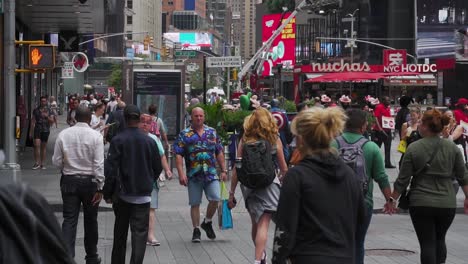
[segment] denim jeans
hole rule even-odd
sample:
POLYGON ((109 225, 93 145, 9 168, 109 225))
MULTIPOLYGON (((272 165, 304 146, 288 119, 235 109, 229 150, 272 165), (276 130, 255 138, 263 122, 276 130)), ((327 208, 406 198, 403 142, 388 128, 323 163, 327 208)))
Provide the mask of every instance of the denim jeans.
POLYGON ((139 264, 143 263, 144 256, 145 256, 146 244, 148 232, 150 203, 140 204, 134 204, 128 203, 119 198, 118 201, 114 202, 113 207, 115 216, 114 231, 114 237, 111 262, 113 264, 125 264, 126 246, 127 242, 128 230, 130 224, 131 236, 131 240, 132 252, 130 262, 132 264, 139 264))
POLYGON ((94 206, 90 203, 97 190, 97 184, 92 181, 92 176, 80 178, 73 176, 64 176, 61 177, 60 185, 63 203, 63 215, 62 232, 66 243, 70 253, 74 258, 75 254, 75 245, 78 219, 81 205, 83 206, 84 226, 84 245, 86 253, 86 263, 95 263, 98 258, 97 250, 98 236, 98 224, 97 220, 98 206, 94 206))
POLYGON ((365 240, 366 234, 370 224, 373 212, 373 208, 368 206, 367 208, 365 222, 364 220, 363 227, 360 232, 356 234, 356 259, 355 263, 358 264, 362 264, 364 263, 365 251, 365 240))

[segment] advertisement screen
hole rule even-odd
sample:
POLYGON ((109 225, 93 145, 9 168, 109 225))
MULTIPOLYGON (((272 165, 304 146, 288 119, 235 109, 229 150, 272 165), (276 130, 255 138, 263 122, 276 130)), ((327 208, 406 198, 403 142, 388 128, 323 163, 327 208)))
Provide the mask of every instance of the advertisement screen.
MULTIPOLYGON (((286 26, 281 33, 273 42, 263 66, 263 76, 269 76, 273 75, 272 68, 279 64, 283 64, 283 68, 293 68, 295 64, 295 41, 296 27, 295 18, 293 18, 286 26)), ((291 13, 287 13, 285 14, 272 14, 263 16, 262 25, 263 30, 262 41, 265 42, 272 36, 274 31, 281 25, 282 21, 287 19, 291 13)))
POLYGON ((140 70, 134 70, 134 103, 139 107, 142 112, 147 112, 150 105, 155 104, 158 109, 157 116, 162 119, 166 127, 167 134, 171 136, 177 135, 180 130, 180 114, 181 108, 179 102, 181 102, 182 86, 182 76, 180 71, 140 70))
POLYGON ((213 37, 211 33, 203 32, 169 32, 164 34, 164 38, 169 40, 166 45, 170 46, 174 43, 181 43, 182 47, 188 49, 192 48, 211 47, 213 41, 213 37))
POLYGON ((455 31, 468 27, 468 0, 417 0, 417 55, 419 59, 428 58, 438 58, 455 57, 455 51, 458 45, 455 31))

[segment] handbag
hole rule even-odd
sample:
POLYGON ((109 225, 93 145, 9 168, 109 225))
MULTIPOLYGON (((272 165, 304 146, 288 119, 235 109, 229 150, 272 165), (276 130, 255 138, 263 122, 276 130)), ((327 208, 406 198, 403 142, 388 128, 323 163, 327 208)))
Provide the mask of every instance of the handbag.
POLYGON ((403 191, 399 199, 398 208, 405 210, 408 210, 410 205, 410 201, 411 185, 412 185, 415 178, 417 176, 425 172, 430 167, 433 160, 437 151, 438 147, 441 142, 441 140, 439 140, 431 155, 430 159, 426 162, 424 166, 416 172, 412 178, 408 188, 403 191))
POLYGON ((228 204, 229 195, 226 186, 224 182, 220 182, 221 192, 221 200, 218 206, 218 221, 219 227, 221 230, 232 229, 233 227, 233 223, 231 211, 228 204))
POLYGON ((401 139, 397 149, 399 152, 404 154, 406 152, 407 144, 406 140, 404 139, 402 139, 402 141, 401 139))

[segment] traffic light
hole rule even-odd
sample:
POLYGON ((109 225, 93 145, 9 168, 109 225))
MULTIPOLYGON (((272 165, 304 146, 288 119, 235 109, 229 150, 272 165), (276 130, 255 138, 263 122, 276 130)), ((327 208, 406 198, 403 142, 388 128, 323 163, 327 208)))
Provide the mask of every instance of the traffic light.
POLYGON ((144 49, 146 52, 149 48, 149 47, 151 39, 149 35, 146 35, 143 41, 144 49))
POLYGON ((29 69, 51 69, 55 67, 55 47, 52 45, 30 45, 29 48, 29 69))
POLYGON ((237 81, 238 76, 237 73, 237 68, 233 68, 232 73, 232 78, 230 78, 234 81, 237 81))

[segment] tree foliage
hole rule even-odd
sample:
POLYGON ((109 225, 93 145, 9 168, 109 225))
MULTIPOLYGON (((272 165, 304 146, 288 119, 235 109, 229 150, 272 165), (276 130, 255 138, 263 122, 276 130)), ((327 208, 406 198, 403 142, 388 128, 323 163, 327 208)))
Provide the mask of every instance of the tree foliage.
POLYGON ((112 72, 108 80, 109 87, 110 86, 112 86, 117 92, 121 92, 122 74, 121 64, 115 64, 113 65, 112 66, 112 72))
POLYGON ((282 7, 287 7, 288 9, 288 11, 292 12, 295 8, 295 0, 269 0, 267 4, 269 9, 270 13, 282 13, 283 11, 282 7))

